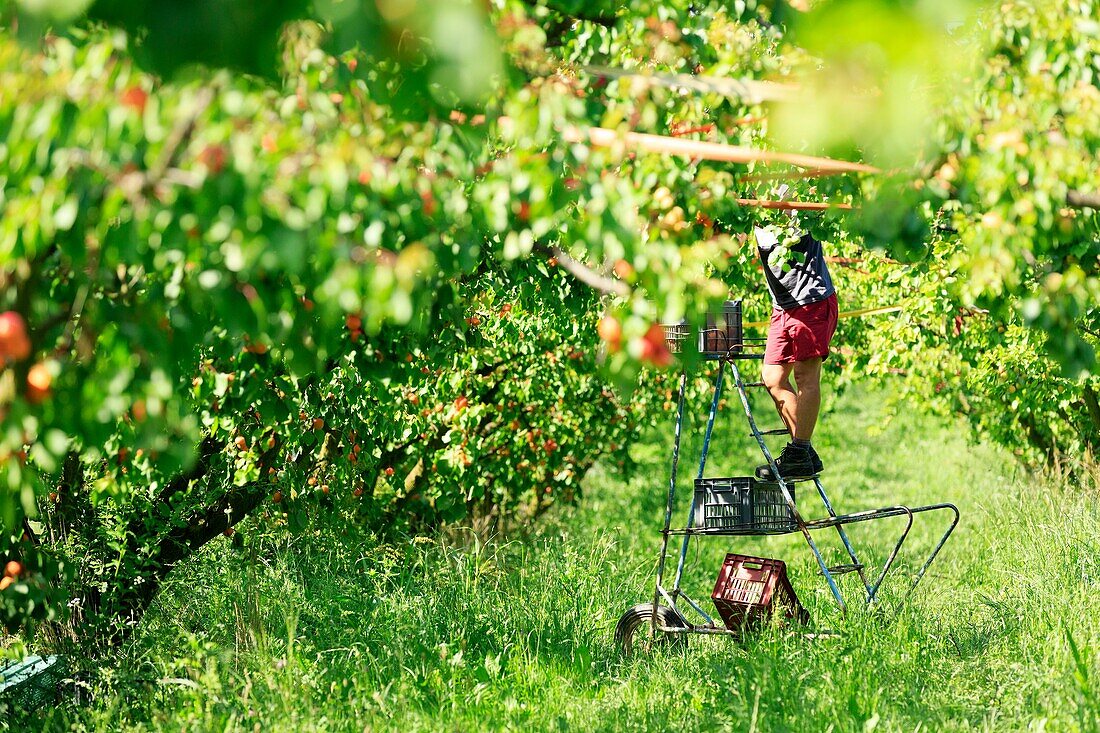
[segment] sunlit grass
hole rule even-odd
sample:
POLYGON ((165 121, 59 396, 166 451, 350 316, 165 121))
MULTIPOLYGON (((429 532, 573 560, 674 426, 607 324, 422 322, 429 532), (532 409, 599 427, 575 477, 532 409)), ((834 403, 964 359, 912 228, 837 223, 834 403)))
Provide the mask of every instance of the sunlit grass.
MULTIPOLYGON (((611 644, 614 625, 625 608, 650 598, 666 490, 670 430, 637 445, 638 471, 627 481, 597 470, 579 507, 556 512, 527 535, 483 541, 460 531, 438 539, 386 546, 357 528, 323 526, 282 546, 234 550, 224 541, 206 549, 199 560, 176 571, 134 641, 103 678, 93 704, 37 716, 32 726, 89 730, 531 730, 1079 730, 1098 731, 1097 677, 1100 673, 1100 542, 1096 495, 1031 479, 997 449, 969 443, 961 428, 914 415, 885 415, 874 394, 853 393, 835 401, 816 440, 826 464, 825 482, 839 511, 947 500, 959 504, 964 521, 919 593, 894 621, 857 609, 844 618, 833 612, 808 550, 798 536, 752 540, 708 539, 690 552, 684 582, 705 607, 722 554, 732 550, 788 559, 795 587, 821 626, 840 630, 840 637, 806 640, 796 630, 771 628, 739 646, 724 639, 692 638, 686 653, 660 651, 623 661, 611 644)), ((742 422, 732 410, 716 432, 710 475, 748 473, 756 460, 742 422)), ((942 528, 920 518, 885 600, 892 600, 942 528)), ((897 529, 885 523, 852 528, 852 537, 871 564, 881 563, 897 529)), ((686 444, 680 490, 686 491, 696 467, 698 440, 686 444)), ((800 507, 820 515, 815 497, 800 496, 800 507)), ((835 533, 818 534, 838 561, 835 533)), ((844 587, 855 601, 858 579, 845 575, 844 587)))

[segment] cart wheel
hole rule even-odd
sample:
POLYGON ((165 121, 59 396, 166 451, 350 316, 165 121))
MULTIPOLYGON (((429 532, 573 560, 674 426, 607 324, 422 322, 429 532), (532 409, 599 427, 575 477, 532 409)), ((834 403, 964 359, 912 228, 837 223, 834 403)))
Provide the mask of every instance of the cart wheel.
MULTIPOLYGON (((687 634, 657 631, 656 637, 651 637, 654 608, 653 603, 643 603, 633 607, 623 614, 616 627, 614 637, 623 655, 629 658, 636 649, 646 651, 659 646, 680 649, 687 648, 687 634)), ((687 624, 675 610, 667 606, 658 606, 657 611, 657 622, 659 626, 687 628, 687 624)))

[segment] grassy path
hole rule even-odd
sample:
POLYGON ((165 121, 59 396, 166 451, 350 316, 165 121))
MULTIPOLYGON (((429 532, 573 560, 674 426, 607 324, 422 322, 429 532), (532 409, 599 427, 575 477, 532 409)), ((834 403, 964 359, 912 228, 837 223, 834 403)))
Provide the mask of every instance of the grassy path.
MULTIPOLYGON (((825 416, 817 442, 827 465, 826 484, 839 511, 895 504, 954 500, 963 511, 963 524, 913 602, 893 625, 858 611, 841 620, 832 612, 808 550, 797 536, 753 541, 709 540, 690 555, 686 582, 706 604, 721 556, 730 550, 788 559, 797 591, 820 624, 842 630, 841 637, 808 642, 789 630, 770 628, 742 646, 695 636, 686 652, 660 651, 624 662, 612 647, 611 634, 620 613, 650 595, 666 479, 668 442, 662 436, 636 448, 641 470, 629 481, 594 473, 582 506, 557 513, 525 539, 489 544, 428 541, 394 549, 352 530, 327 528, 251 558, 221 542, 190 567, 180 569, 115 672, 119 682, 89 707, 34 721, 49 729, 106 730, 532 730, 927 731, 1100 730, 1100 533, 1095 493, 1060 492, 1017 473, 1009 458, 988 447, 969 445, 959 428, 914 415, 888 416, 875 399, 853 394, 839 400, 825 416)), ((755 460, 741 420, 720 425, 710 475, 745 474, 755 460)), ((851 532, 856 544, 880 563, 895 529, 865 525, 851 532)), ((939 528, 919 522, 899 573, 915 568, 917 549, 927 552, 939 528)), ((820 535, 837 552, 834 535, 820 535)))

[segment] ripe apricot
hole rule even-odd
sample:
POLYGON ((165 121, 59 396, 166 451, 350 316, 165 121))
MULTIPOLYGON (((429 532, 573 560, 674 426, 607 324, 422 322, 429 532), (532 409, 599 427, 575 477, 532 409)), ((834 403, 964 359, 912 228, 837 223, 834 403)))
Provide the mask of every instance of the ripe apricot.
POLYGON ((630 263, 623 259, 619 259, 614 264, 613 270, 618 278, 625 280, 630 279, 635 273, 635 269, 630 263))
POLYGON ((618 320, 612 316, 608 315, 602 318, 599 323, 597 329, 599 337, 606 343, 611 351, 616 351, 621 347, 622 327, 618 320))
POLYGON ((664 328, 659 324, 652 324, 643 338, 641 361, 661 368, 666 367, 672 362, 672 356, 665 340, 664 328))
POLYGON ((139 114, 143 113, 147 103, 148 97, 148 93, 139 86, 131 86, 122 93, 119 98, 120 103, 124 106, 133 109, 139 114))
POLYGON ((27 398, 32 402, 40 402, 49 396, 53 377, 48 367, 43 363, 37 363, 32 366, 28 372, 27 379, 27 398))
POLYGON ((420 193, 424 214, 429 217, 433 216, 436 210, 436 201, 434 196, 431 191, 424 191, 420 193))
POLYGON ((31 351, 31 344, 26 331, 26 325, 21 315, 13 311, 0 314, 0 365, 9 360, 17 361, 27 358, 31 351))
POLYGON ((199 162, 207 168, 210 173, 214 174, 218 174, 225 168, 227 157, 226 149, 220 145, 207 145, 199 154, 198 158, 199 162))

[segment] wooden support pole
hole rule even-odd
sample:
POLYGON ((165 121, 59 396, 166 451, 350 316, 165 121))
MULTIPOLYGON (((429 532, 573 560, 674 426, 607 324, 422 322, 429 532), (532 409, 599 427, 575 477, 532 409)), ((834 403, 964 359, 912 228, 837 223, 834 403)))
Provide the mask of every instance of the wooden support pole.
POLYGON ((738 183, 759 182, 786 180, 797 180, 810 179, 832 175, 830 171, 815 169, 803 170, 779 171, 772 172, 753 174, 743 176, 738 179, 738 183))
POLYGON ((1070 206, 1078 208, 1091 208, 1100 210, 1100 193, 1091 193, 1074 190, 1070 190, 1067 194, 1067 202, 1070 206))
POLYGON ((853 210, 852 204, 843 203, 768 200, 758 199, 744 199, 740 198, 735 201, 742 206, 782 210, 813 210, 817 211, 833 209, 838 210, 853 210))
POLYGON ((610 147, 622 144, 629 149, 658 154, 676 155, 699 160, 707 160, 747 164, 751 162, 772 163, 782 163, 829 173, 879 173, 879 169, 869 165, 820 157, 762 150, 713 142, 680 139, 652 134, 629 132, 621 133, 612 129, 595 128, 567 128, 563 134, 564 139, 573 143, 583 143, 599 147, 610 147))
POLYGON ((703 93, 712 93, 753 103, 768 102, 783 102, 792 101, 798 92, 798 86, 765 81, 732 79, 727 77, 700 76, 685 74, 649 73, 639 70, 628 70, 602 66, 584 66, 583 71, 593 75, 611 79, 627 78, 647 85, 686 90, 703 93))

